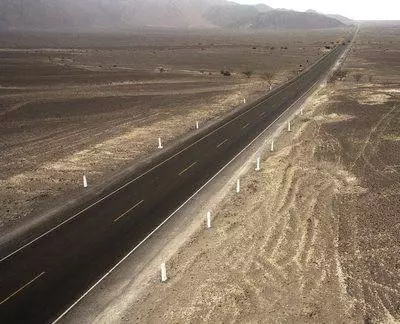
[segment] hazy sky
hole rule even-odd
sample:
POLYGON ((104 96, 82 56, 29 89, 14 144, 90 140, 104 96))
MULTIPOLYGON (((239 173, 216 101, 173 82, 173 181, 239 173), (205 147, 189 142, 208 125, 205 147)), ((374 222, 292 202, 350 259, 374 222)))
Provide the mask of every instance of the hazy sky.
POLYGON ((353 19, 362 20, 400 20, 400 0, 381 0, 377 1, 367 0, 232 0, 235 2, 246 4, 251 4, 264 3, 274 8, 281 8, 292 9, 300 11, 304 11, 308 9, 313 9, 326 14, 334 13, 341 14, 353 19))

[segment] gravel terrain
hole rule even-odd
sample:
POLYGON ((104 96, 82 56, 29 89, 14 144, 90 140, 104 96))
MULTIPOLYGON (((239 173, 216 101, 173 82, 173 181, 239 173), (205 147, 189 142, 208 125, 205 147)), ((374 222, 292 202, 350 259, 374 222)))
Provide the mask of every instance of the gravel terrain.
POLYGON ((213 209, 213 227, 209 230, 204 229, 204 225, 184 242, 181 247, 167 262, 169 281, 164 284, 160 283, 158 269, 153 269, 153 277, 140 283, 142 290, 139 294, 128 281, 125 288, 96 318, 98 322, 134 322, 159 323, 196 322, 341 323, 394 323, 400 321, 400 223, 399 182, 400 97, 399 70, 387 68, 399 62, 400 48, 397 26, 362 26, 353 51, 342 68, 348 72, 344 80, 331 82, 309 101, 305 115, 295 118, 292 132, 283 134, 276 143, 277 150, 262 161, 261 172, 251 171, 242 179, 242 191, 237 195, 232 188, 220 204, 213 209), (358 82, 353 76, 362 72, 362 78, 358 82))
POLYGON ((27 221, 34 220, 53 208, 63 205, 68 200, 82 195, 82 175, 87 174, 90 188, 94 185, 104 186, 120 171, 133 165, 156 150, 158 137, 162 137, 165 145, 171 144, 178 138, 194 130, 196 120, 203 126, 242 104, 244 98, 250 100, 265 94, 269 86, 260 76, 265 72, 274 72, 274 86, 288 79, 300 69, 316 60, 323 53, 325 44, 340 41, 346 31, 341 29, 303 33, 274 32, 253 34, 203 31, 181 32, 142 31, 138 33, 115 35, 32 34, 0 33, 0 151, 0 233, 5 233, 27 221), (232 75, 226 78, 220 74, 222 69, 232 71, 232 75), (253 72, 250 79, 243 75, 247 71, 253 72))

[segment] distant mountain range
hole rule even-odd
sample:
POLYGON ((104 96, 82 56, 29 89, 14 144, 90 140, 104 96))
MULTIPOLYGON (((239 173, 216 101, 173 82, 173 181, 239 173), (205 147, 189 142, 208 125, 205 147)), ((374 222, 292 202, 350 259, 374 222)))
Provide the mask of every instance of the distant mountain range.
POLYGON ((34 30, 72 30, 123 29, 145 26, 162 27, 204 28, 214 27, 247 29, 282 28, 306 29, 311 28, 331 28, 343 26, 351 21, 344 17, 337 15, 328 16, 315 12, 302 12, 274 9, 264 4, 254 5, 242 5, 224 0, 0 0, 0 29, 5 30, 25 29, 34 30))
MULTIPOLYGON (((328 14, 325 16, 338 20, 344 24, 349 25, 354 23, 354 21, 344 16, 337 14, 328 14)), ((307 13, 320 14, 322 14, 312 9, 310 9, 305 12, 307 13)))

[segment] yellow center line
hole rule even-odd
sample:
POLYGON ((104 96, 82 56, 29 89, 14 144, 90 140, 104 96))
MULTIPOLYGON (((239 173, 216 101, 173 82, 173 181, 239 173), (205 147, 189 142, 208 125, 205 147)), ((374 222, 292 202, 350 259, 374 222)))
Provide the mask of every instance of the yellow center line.
POLYGON ((228 139, 225 139, 224 141, 217 145, 217 149, 218 148, 220 147, 228 141, 228 139))
POLYGON ((17 290, 2 301, 0 302, 0 306, 1 305, 9 300, 20 292, 35 281, 45 274, 45 272, 42 272, 30 281, 17 290))
POLYGON ((243 129, 247 128, 250 124, 251 123, 249 123, 245 124, 242 128, 243 129))
POLYGON ((188 167, 180 172, 179 175, 180 176, 187 171, 192 167, 198 163, 199 162, 195 162, 193 163, 188 167))
POLYGON ((143 200, 141 200, 141 201, 137 203, 132 207, 125 212, 113 221, 116 222, 126 215, 134 209, 140 205, 145 201, 143 200))

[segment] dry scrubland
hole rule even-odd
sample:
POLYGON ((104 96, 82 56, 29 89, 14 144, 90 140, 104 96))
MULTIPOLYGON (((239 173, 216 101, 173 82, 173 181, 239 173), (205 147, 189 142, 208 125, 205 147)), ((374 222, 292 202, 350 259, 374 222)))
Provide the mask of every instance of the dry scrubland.
POLYGON ((200 230, 168 263, 170 281, 162 286, 157 275, 140 298, 125 306, 133 292, 127 289, 122 297, 104 311, 104 315, 118 313, 117 319, 132 322, 269 322, 304 322, 327 323, 352 322, 367 323, 400 321, 400 198, 400 109, 399 105, 400 93, 400 51, 399 26, 363 26, 357 39, 355 46, 343 68, 347 75, 344 80, 331 82, 314 97, 307 106, 307 115, 296 119, 293 132, 284 134, 277 143, 278 151, 270 154, 259 173, 252 171, 243 178, 243 190, 238 196, 232 192, 214 212, 213 230, 200 230), (361 81, 356 82, 355 76, 362 73, 361 81))
POLYGON ((254 34, 201 31, 188 32, 143 30, 135 34, 74 35, 66 34, 0 34, 0 231, 6 231, 12 226, 61 204, 68 199, 82 195, 81 180, 83 173, 87 174, 91 186, 107 183, 114 173, 132 164, 156 149, 156 137, 161 136, 166 143, 192 130, 197 119, 201 124, 214 120, 233 108, 239 106, 243 97, 252 98, 264 94, 269 85, 259 77, 264 72, 275 73, 274 84, 285 81, 303 66, 316 60, 324 52, 324 46, 341 39, 346 30, 337 29, 328 31, 280 32, 254 34), (229 78, 220 74, 221 69, 233 71, 229 78), (254 71, 250 79, 242 74, 247 71, 254 71))

